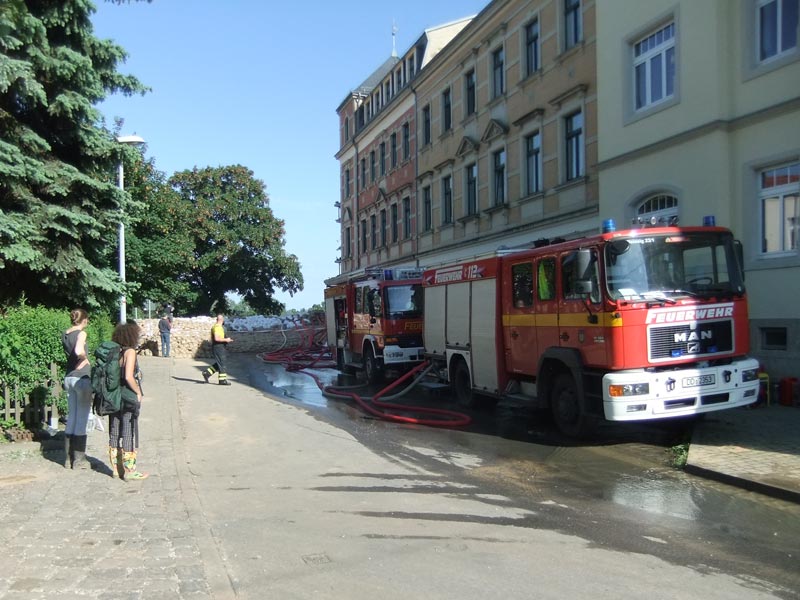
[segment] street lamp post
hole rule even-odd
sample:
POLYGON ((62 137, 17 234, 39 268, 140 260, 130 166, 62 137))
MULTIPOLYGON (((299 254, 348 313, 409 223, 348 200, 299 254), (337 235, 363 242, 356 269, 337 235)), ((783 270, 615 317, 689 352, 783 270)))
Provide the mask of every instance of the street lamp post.
MULTIPOLYGON (((118 231, 119 241, 118 257, 119 261, 119 277, 124 287, 126 281, 125 262, 125 230, 124 221, 120 219, 118 231)), ((141 136, 132 135, 126 136, 117 136, 116 141, 123 144, 134 144, 138 145, 146 142, 141 136)), ((127 320, 126 309, 126 296, 123 288, 123 291, 120 299, 119 322, 124 324, 127 320)), ((118 181, 119 189, 124 192, 124 170, 122 158, 118 164, 118 181)))

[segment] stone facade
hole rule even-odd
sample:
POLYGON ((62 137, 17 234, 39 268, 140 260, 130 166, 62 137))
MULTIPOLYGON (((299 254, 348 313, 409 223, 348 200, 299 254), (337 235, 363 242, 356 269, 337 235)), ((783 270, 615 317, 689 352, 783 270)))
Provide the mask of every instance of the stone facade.
MULTIPOLYGON (((324 342, 324 323, 318 319, 296 318, 275 319, 272 327, 256 331, 237 330, 233 327, 226 326, 226 334, 235 340, 228 347, 229 352, 250 353, 274 352, 284 349, 295 349, 307 347, 312 339, 318 344, 324 342)), ((208 317, 194 317, 192 318, 174 318, 171 336, 171 356, 178 358, 211 358, 210 332, 215 319, 208 317)), ((142 354, 161 356, 160 335, 158 331, 158 319, 143 319, 138 322, 142 330, 140 345, 144 347, 142 354)))

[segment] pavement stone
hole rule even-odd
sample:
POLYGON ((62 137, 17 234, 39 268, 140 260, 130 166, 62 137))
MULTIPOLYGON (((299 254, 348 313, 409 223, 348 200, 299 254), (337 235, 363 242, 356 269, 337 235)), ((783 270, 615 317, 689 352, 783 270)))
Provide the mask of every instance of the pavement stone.
POLYGON ((692 435, 686 466, 688 472, 764 494, 790 501, 800 503, 800 408, 774 405, 727 410, 708 414, 704 420, 697 423, 692 435))

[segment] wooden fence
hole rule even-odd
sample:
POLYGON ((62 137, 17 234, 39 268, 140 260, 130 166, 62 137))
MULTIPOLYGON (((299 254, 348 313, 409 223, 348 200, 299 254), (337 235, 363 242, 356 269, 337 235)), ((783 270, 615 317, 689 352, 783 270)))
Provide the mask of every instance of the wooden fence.
POLYGON ((46 423, 54 426, 58 423, 59 413, 56 403, 47 406, 46 400, 49 396, 56 399, 60 397, 63 392, 63 386, 58 376, 56 363, 51 363, 49 376, 45 381, 38 383, 30 394, 24 395, 20 392, 18 384, 0 383, 0 388, 4 402, 4 406, 0 411, 0 416, 7 421, 12 420, 21 425, 35 427, 42 423, 46 423))

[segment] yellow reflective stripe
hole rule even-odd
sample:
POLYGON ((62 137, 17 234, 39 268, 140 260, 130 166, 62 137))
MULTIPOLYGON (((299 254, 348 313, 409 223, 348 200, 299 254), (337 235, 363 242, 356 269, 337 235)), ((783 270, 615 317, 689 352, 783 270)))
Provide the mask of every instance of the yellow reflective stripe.
POLYGON ((571 327, 592 326, 605 327, 618 327, 622 326, 622 319, 619 313, 613 312, 594 313, 598 318, 598 323, 595 325, 588 322, 588 312, 583 313, 541 314, 504 314, 502 317, 503 326, 530 327, 560 326, 571 327))

